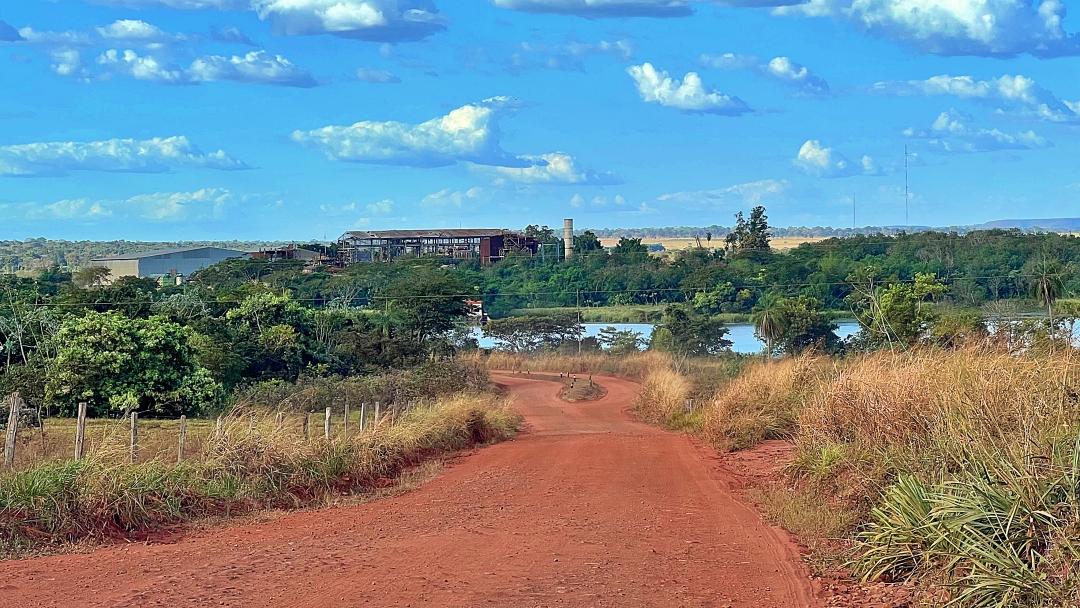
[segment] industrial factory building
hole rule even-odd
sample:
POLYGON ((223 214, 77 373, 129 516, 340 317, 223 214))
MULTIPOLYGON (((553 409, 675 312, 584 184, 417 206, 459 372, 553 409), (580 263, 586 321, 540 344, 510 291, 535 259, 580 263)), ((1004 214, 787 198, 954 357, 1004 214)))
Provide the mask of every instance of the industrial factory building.
POLYGON ((338 263, 343 266, 361 262, 387 261, 402 258, 417 258, 427 256, 443 256, 458 259, 478 259, 481 264, 496 262, 510 255, 536 255, 541 249, 541 244, 537 239, 506 229, 435 229, 421 230, 348 231, 338 239, 338 263))
POLYGON ((214 247, 199 247, 195 248, 161 250, 97 258, 90 260, 89 265, 109 268, 110 272, 107 282, 111 282, 121 277, 130 276, 160 279, 164 277, 173 277, 182 278, 226 259, 245 256, 246 252, 214 247))

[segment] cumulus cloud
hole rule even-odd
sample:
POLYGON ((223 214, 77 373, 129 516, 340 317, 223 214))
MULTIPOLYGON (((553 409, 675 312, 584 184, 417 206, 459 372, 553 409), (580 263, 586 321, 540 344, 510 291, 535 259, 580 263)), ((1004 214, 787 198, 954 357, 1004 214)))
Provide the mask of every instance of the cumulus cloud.
POLYGON ((386 215, 392 212, 395 204, 393 200, 389 199, 385 199, 380 201, 366 205, 367 210, 371 213, 377 215, 386 215))
POLYGON ((698 66, 729 70, 749 70, 759 75, 798 89, 798 95, 809 97, 824 97, 830 95, 830 88, 826 81, 812 73, 810 69, 784 56, 776 57, 764 63, 757 57, 728 53, 721 55, 702 54, 697 61, 698 66))
POLYGON ((25 39, 16 28, 5 22, 0 19, 0 42, 10 42, 23 41, 25 39))
POLYGON ((170 34, 153 25, 140 20, 124 19, 126 20, 118 20, 107 26, 94 28, 102 38, 111 41, 119 41, 125 44, 137 44, 152 48, 160 48, 165 45, 184 42, 189 39, 183 34, 170 34))
POLYGON ((657 69, 648 62, 638 66, 631 66, 626 70, 634 80, 643 100, 649 103, 655 103, 687 112, 737 116, 754 111, 743 100, 706 88, 696 72, 688 72, 682 81, 671 78, 666 71, 657 69))
POLYGON ((354 162, 429 167, 450 165, 463 161, 486 165, 525 167, 532 165, 500 149, 499 120, 523 107, 523 103, 509 97, 494 97, 483 101, 458 108, 441 117, 415 125, 392 121, 382 122, 364 121, 348 126, 329 126, 309 131, 295 131, 292 135, 293 140, 307 147, 321 151, 330 159, 354 162))
POLYGON ((34 177, 61 176, 77 170, 110 172, 163 173, 179 167, 197 167, 224 170, 239 170, 249 168, 245 163, 229 156, 222 150, 206 154, 182 136, 145 140, 119 139, 91 142, 49 142, 0 146, 0 176, 34 177))
POLYGON ((124 51, 108 50, 98 58, 98 63, 118 73, 137 79, 166 84, 180 85, 207 82, 230 82, 287 86, 307 88, 316 86, 320 83, 305 69, 295 65, 280 55, 271 55, 264 51, 252 51, 243 56, 226 57, 213 55, 199 57, 186 69, 164 64, 152 56, 141 56, 129 49, 124 51))
POLYGON ((288 36, 326 34, 369 41, 396 42, 422 39, 445 29, 447 21, 440 13, 431 0, 251 0, 251 5, 261 19, 269 21, 275 34, 288 36))
POLYGON ((386 70, 363 67, 357 69, 355 73, 356 78, 363 82, 379 84, 394 84, 402 82, 400 78, 386 70))
POLYGON ((877 37, 897 41, 918 52, 951 56, 966 55, 1007 57, 1023 54, 1045 57, 1077 54, 1080 49, 1074 36, 1065 32, 1062 23, 1067 9, 1060 0, 1042 0, 1033 6, 1030 0, 815 0, 794 4, 787 0, 771 3, 766 0, 761 5, 775 5, 774 14, 813 17, 832 17, 850 22, 863 31, 877 37))
POLYGON ((907 136, 924 140, 927 144, 944 153, 963 153, 986 152, 1005 150, 1021 150, 1050 147, 1054 144, 1030 130, 1013 134, 1006 133, 996 129, 974 128, 970 126, 972 116, 951 108, 948 112, 941 113, 929 129, 909 128, 903 132, 907 136))
POLYGON ((796 158, 792 163, 809 175, 817 177, 837 178, 858 175, 882 175, 882 169, 874 159, 864 155, 858 163, 854 162, 838 151, 832 148, 822 146, 818 140, 808 140, 801 147, 796 158))
POLYGON ((294 131, 292 139, 303 146, 323 152, 329 159, 361 163, 427 167, 447 166, 465 162, 481 167, 502 181, 514 181, 533 184, 563 184, 568 183, 591 184, 612 183, 618 180, 609 174, 600 174, 583 169, 568 154, 513 155, 501 149, 499 121, 525 106, 522 102, 510 97, 495 97, 458 108, 445 115, 416 125, 392 121, 362 121, 349 126, 329 126, 308 131, 294 131))
POLYGON ((592 19, 599 18, 634 17, 683 17, 691 15, 692 11, 688 0, 490 0, 498 7, 530 13, 574 15, 592 19))
POLYGON ((237 27, 229 25, 216 25, 211 27, 211 38, 215 41, 227 44, 235 44, 251 46, 258 46, 255 42, 250 39, 244 32, 237 27))
POLYGON ((783 197, 788 191, 791 185, 788 180, 765 179, 752 182, 747 182, 713 190, 687 191, 661 195, 657 201, 699 208, 721 206, 735 206, 756 205, 783 197))
POLYGON ((572 156, 559 152, 555 152, 534 156, 526 155, 518 158, 533 164, 526 167, 510 167, 498 166, 493 168, 499 176, 515 182, 531 184, 544 183, 550 184, 603 185, 623 183, 621 179, 609 173, 600 174, 583 169, 572 156))
POLYGON ((878 82, 869 89, 869 93, 899 96, 952 96, 1000 106, 1004 110, 1008 110, 1052 122, 1080 122, 1080 102, 1071 102, 1059 99, 1051 92, 1037 84, 1033 79, 1020 75, 1006 75, 992 80, 977 80, 971 76, 960 76, 938 75, 925 80, 893 81, 878 82))
POLYGON ((473 187, 463 191, 458 191, 448 188, 426 195, 421 201, 421 205, 431 207, 454 207, 458 209, 468 207, 481 200, 484 193, 483 189, 479 187, 473 187))
POLYGON ((160 192, 138 195, 125 199, 111 199, 93 200, 88 198, 66 199, 43 205, 32 203, 13 206, 13 210, 22 212, 22 218, 29 220, 75 220, 120 219, 156 222, 196 221, 222 218, 227 207, 235 198, 227 189, 207 188, 192 192, 160 192))

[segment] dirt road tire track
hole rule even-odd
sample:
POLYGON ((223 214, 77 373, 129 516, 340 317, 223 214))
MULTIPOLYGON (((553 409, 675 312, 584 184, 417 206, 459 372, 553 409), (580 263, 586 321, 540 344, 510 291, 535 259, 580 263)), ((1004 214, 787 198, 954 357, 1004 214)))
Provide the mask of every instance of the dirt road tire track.
POLYGON ((443 474, 414 492, 368 504, 286 515, 266 523, 222 528, 186 536, 174 544, 110 546, 91 553, 0 563, 0 606, 439 606, 795 607, 817 606, 805 567, 789 540, 731 495, 732 479, 717 468, 714 455, 684 435, 669 433, 634 421, 628 411, 638 386, 616 378, 601 378, 609 393, 597 402, 567 403, 556 399, 560 384, 517 376, 500 376, 526 420, 527 430, 514 441, 486 448, 457 460, 443 474))

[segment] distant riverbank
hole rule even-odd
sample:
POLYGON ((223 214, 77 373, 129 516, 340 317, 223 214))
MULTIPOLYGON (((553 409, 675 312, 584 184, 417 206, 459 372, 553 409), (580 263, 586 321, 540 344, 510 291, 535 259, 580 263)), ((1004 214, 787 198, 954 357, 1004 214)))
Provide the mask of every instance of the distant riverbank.
MULTIPOLYGON (((666 304, 656 305, 638 305, 616 306, 531 308, 512 309, 508 316, 544 316, 571 313, 580 313, 582 323, 626 323, 630 324, 659 322, 666 304)), ((725 324, 743 324, 751 322, 751 315, 746 313, 723 313, 717 316, 725 324)), ((854 321, 850 311, 822 311, 827 317, 836 322, 845 322, 854 321)))

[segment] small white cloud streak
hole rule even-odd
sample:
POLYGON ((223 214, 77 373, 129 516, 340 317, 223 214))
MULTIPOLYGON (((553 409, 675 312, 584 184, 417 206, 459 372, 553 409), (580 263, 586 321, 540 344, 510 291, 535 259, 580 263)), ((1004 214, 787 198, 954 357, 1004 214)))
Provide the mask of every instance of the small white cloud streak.
POLYGON ((181 167, 194 167, 224 170, 237 170, 249 168, 246 164, 227 155, 221 150, 211 153, 204 153, 184 136, 146 140, 119 139, 91 142, 56 142, 23 144, 0 146, 0 176, 31 177, 63 176, 74 170, 113 172, 162 173, 181 167))

